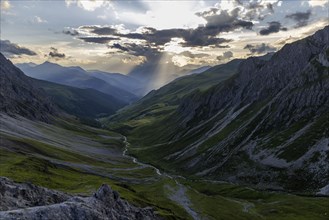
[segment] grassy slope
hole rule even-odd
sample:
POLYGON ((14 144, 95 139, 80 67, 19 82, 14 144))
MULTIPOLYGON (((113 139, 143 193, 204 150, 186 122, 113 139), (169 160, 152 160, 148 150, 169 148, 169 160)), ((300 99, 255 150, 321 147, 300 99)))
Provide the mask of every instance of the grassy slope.
MULTIPOLYGON (((242 60, 234 60, 226 64, 215 66, 200 74, 191 75, 179 78, 159 89, 151 92, 140 100, 131 105, 119 110, 117 114, 113 115, 110 119, 104 118, 102 121, 112 129, 130 136, 130 140, 134 142, 134 137, 143 137, 142 139, 150 138, 152 143, 152 136, 146 137, 148 133, 147 130, 149 128, 153 131, 158 131, 155 129, 159 128, 159 132, 165 133, 163 129, 170 128, 169 121, 173 127, 175 123, 175 119, 172 116, 183 97, 190 94, 194 91, 198 90, 204 92, 213 86, 235 74, 239 65, 242 60), (162 126, 166 123, 166 127, 162 126)), ((161 138, 165 139, 168 138, 164 136, 161 138)))
MULTIPOLYGON (((120 157, 123 146, 121 136, 115 133, 80 125, 73 121, 69 122, 57 121, 57 127, 45 124, 36 124, 43 133, 44 139, 21 137, 1 131, 0 158, 0 175, 9 177, 17 181, 28 181, 35 184, 72 193, 89 194, 95 190, 103 183, 107 183, 120 192, 121 196, 131 202, 140 206, 154 206, 159 214, 169 219, 190 219, 185 209, 171 200, 168 185, 172 188, 178 187, 173 180, 165 176, 157 176, 153 169, 145 168, 130 170, 130 168, 136 168, 136 164, 132 163, 130 159, 120 157), (66 138, 80 144, 94 142, 98 149, 107 149, 113 151, 113 155, 102 156, 98 154, 86 154, 83 147, 80 152, 67 145, 66 138), (62 138, 61 146, 57 143, 57 135, 62 138), (83 165, 89 165, 94 169, 85 169, 83 165), (79 140, 83 139, 82 143, 77 141, 76 136, 79 140), (78 163, 82 166, 73 166, 78 163), (131 180, 140 180, 136 182, 131 180)), ((327 198, 320 198, 302 197, 276 193, 260 192, 229 184, 192 181, 178 178, 178 181, 186 187, 186 194, 190 200, 192 208, 201 216, 212 219, 309 219, 310 215, 314 219, 325 219, 327 198)))
POLYGON ((186 96, 198 90, 201 94, 205 93, 213 86, 229 78, 236 73, 241 60, 234 60, 226 64, 213 67, 202 73, 179 78, 156 91, 153 91, 137 102, 120 110, 109 119, 103 119, 103 122, 108 125, 112 129, 129 136, 130 142, 134 144, 134 148, 132 148, 130 152, 142 160, 158 165, 165 169, 175 170, 178 164, 172 163, 162 163, 162 158, 186 146, 186 141, 191 142, 199 137, 197 134, 187 140, 180 140, 173 145, 168 145, 150 146, 150 143, 164 143, 174 135, 177 125, 177 119, 175 114, 177 107, 182 99, 186 96))
MULTIPOLYGON (((30 182, 38 185, 71 193, 89 194, 95 191, 102 183, 106 183, 110 184, 112 188, 120 192, 121 196, 134 204, 141 206, 154 206, 160 214, 169 218, 186 218, 186 212, 182 208, 170 201, 167 197, 163 188, 163 184, 174 184, 173 181, 166 178, 159 178, 153 169, 149 168, 139 168, 131 160, 121 156, 123 148, 122 136, 116 133, 84 126, 74 121, 68 122, 58 121, 56 126, 40 123, 36 123, 42 133, 44 138, 40 139, 37 137, 18 137, 25 133, 19 131, 15 135, 5 132, 0 132, 0 176, 5 176, 20 182, 30 182), (67 145, 66 141, 67 139, 78 145, 83 143, 90 144, 92 140, 100 150, 104 148, 112 151, 114 155, 88 154, 82 148, 80 152, 67 145), (63 142, 58 145, 58 137, 63 139, 63 142)), ((31 126, 32 131, 35 128, 31 126)))

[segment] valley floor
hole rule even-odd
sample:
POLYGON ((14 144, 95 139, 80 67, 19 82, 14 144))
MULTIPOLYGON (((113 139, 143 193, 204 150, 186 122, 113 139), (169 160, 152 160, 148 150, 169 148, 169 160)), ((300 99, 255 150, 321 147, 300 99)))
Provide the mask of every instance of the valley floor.
POLYGON ((167 219, 299 219, 329 219, 328 205, 329 197, 307 197, 275 192, 258 191, 248 188, 222 182, 186 179, 180 176, 172 176, 163 172, 155 167, 143 163, 128 155, 130 146, 125 137, 116 133, 83 125, 74 120, 63 120, 57 119, 53 125, 40 122, 31 121, 21 117, 11 117, 1 113, 0 141, 0 176, 4 176, 19 182, 28 182, 45 187, 79 195, 88 195, 104 183, 110 184, 112 188, 120 193, 121 197, 131 203, 141 207, 150 206, 154 207, 157 214, 167 219))

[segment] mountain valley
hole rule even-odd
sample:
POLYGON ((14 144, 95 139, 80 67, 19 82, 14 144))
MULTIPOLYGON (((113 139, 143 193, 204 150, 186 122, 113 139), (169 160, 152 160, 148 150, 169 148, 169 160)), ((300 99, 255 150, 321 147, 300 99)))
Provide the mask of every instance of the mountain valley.
POLYGON ((327 188, 328 180, 328 121, 328 44, 329 28, 327 27, 312 36, 285 46, 268 60, 251 57, 239 63, 237 69, 233 70, 229 79, 224 77, 222 82, 202 90, 202 86, 207 85, 198 79, 198 89, 181 96, 162 94, 162 92, 189 77, 179 79, 148 95, 136 103, 121 110, 108 120, 109 127, 127 135, 135 147, 131 148, 132 153, 143 160, 168 170, 198 178, 208 178, 255 186, 255 187, 315 194, 323 188, 327 188), (169 100, 162 101, 165 97, 169 100), (158 93, 161 98, 157 98, 158 93))
POLYGON ((131 219, 241 219, 328 220, 329 181, 329 25, 310 36, 287 45, 275 53, 243 59, 233 59, 226 63, 205 68, 174 80, 142 97, 140 82, 131 76, 100 71, 86 71, 79 67, 65 67, 52 63, 15 65, 0 53, 0 121, 0 202, 0 218, 47 219, 131 219))

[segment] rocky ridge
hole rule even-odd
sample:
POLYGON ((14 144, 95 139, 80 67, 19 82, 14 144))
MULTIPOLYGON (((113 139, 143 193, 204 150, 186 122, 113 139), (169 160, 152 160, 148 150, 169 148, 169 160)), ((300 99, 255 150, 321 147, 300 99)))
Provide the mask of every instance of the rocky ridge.
POLYGON ((329 49, 329 26, 309 37, 285 46, 268 61, 261 60, 254 57, 248 59, 241 64, 237 75, 229 80, 214 87, 205 94, 196 93, 185 99, 179 108, 178 113, 180 120, 185 128, 183 132, 177 135, 175 139, 194 135, 206 126, 210 127, 206 134, 193 143, 189 143, 184 149, 167 157, 168 160, 185 161, 184 169, 193 170, 197 175, 206 176, 215 176, 229 181, 269 186, 275 188, 280 187, 296 190, 316 190, 327 185, 329 178, 328 154, 329 150, 328 112, 329 108, 329 71, 328 67, 329 49))
POLYGON ((96 191, 94 195, 89 197, 75 196, 25 183, 20 184, 3 177, 0 177, 0 219, 4 220, 25 219, 57 219, 66 220, 97 219, 101 220, 114 219, 126 220, 135 219, 142 220, 160 219, 154 213, 151 208, 138 208, 121 199, 119 193, 111 189, 108 185, 104 184, 96 191))

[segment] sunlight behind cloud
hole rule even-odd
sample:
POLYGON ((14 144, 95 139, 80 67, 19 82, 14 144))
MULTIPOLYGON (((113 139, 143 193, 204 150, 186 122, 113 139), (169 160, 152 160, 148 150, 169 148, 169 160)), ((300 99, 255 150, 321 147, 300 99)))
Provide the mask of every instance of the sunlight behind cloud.
POLYGON ((185 41, 184 40, 180 38, 172 38, 170 42, 166 44, 165 43, 164 50, 164 51, 176 53, 184 52, 183 51, 187 49, 185 49, 179 44, 185 41))
POLYGON ((119 15, 119 19, 126 22, 137 25, 154 27, 155 28, 160 29, 177 28, 181 27, 190 28, 194 28, 201 24, 205 23, 204 19, 200 18, 201 17, 195 15, 195 13, 202 9, 202 4, 197 1, 182 1, 174 3, 170 1, 149 1, 144 3, 148 5, 149 10, 144 13, 129 11, 123 12, 119 15))
POLYGON ((84 9, 85 10, 89 11, 93 11, 98 8, 102 7, 107 6, 110 4, 110 0, 65 0, 67 6, 69 6, 73 4, 75 4, 84 9))
POLYGON ((325 6, 323 5, 328 4, 328 1, 326 0, 309 0, 308 4, 309 2, 310 6, 314 7, 317 6, 325 6))
POLYGON ((5 10, 3 11, 8 10, 9 10, 11 6, 10 2, 7 0, 1 0, 1 10, 5 10))

